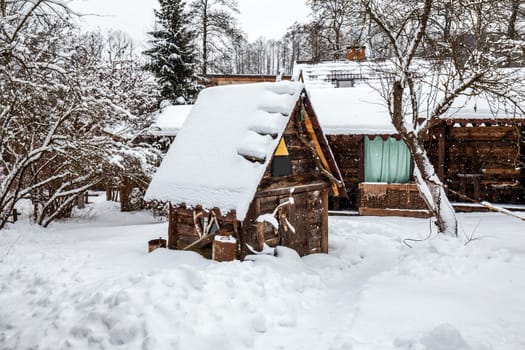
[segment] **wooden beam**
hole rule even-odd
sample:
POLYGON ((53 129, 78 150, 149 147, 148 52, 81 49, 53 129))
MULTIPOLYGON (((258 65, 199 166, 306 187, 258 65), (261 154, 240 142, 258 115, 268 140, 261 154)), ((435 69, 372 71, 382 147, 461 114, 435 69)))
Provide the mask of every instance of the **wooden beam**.
POLYGON ((328 191, 326 190, 322 192, 323 208, 322 218, 321 229, 321 249, 323 253, 328 253, 328 191))
POLYGON ((256 193, 255 198, 265 197, 272 196, 279 196, 283 195, 290 194, 293 189, 293 194, 310 191, 321 190, 328 188, 330 185, 327 183, 316 183, 314 184, 302 185, 296 186, 292 186, 284 188, 280 188, 262 191, 256 193))
POLYGON ((365 136, 361 138, 359 146, 359 182, 364 182, 365 180, 365 167, 364 163, 365 159, 365 137, 368 137, 366 136, 365 136))
POLYGON ((168 226, 168 249, 177 249, 177 242, 179 238, 177 227, 177 222, 178 217, 177 210, 174 210, 171 204, 172 203, 169 203, 168 226))
POLYGON ((446 149, 446 138, 445 127, 442 126, 437 129, 438 131, 438 176, 443 183, 444 183, 445 179, 445 165, 446 159, 445 155, 446 149))
POLYGON ((317 117, 313 109, 306 93, 305 92, 305 97, 303 100, 303 104, 307 113, 308 118, 313 128, 314 132, 319 134, 316 138, 320 146, 325 157, 325 161, 329 164, 326 170, 330 171, 332 175, 341 181, 342 185, 338 188, 339 196, 342 197, 347 197, 344 181, 339 168, 335 160, 334 156, 327 139, 324 133, 323 133, 317 117))
POLYGON ((424 218, 428 218, 431 216, 428 210, 424 210, 396 209, 371 208, 361 207, 359 210, 359 216, 394 216, 405 217, 424 218))
MULTIPOLYGON (((313 142, 316 152, 320 159, 322 165, 325 169, 327 171, 334 175, 332 169, 328 163, 327 158, 326 160, 325 154, 321 147, 310 118, 308 112, 306 112, 305 121, 305 125, 306 129, 310 136, 313 142)), ((332 182, 332 188, 333 192, 336 197, 340 195, 338 185, 332 182)), ((341 176, 338 180, 342 181, 341 176)))

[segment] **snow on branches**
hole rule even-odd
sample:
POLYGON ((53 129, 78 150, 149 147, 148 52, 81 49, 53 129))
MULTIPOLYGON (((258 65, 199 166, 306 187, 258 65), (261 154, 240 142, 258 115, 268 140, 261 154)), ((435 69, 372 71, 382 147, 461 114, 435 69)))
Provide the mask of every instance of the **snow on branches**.
MULTIPOLYGON (((20 1, 0 2, 0 146, 0 213, 10 212, 21 198, 29 198, 34 204, 36 221, 45 227, 54 219, 69 215, 75 199, 88 188, 122 170, 109 160, 118 155, 128 164, 134 164, 133 171, 148 176, 151 172, 151 165, 157 162, 157 152, 149 147, 131 144, 130 139, 147 127, 147 119, 140 118, 155 107, 156 97, 151 79, 139 69, 131 50, 122 50, 123 41, 110 35, 108 39, 96 33, 81 34, 69 19, 72 14, 65 2, 54 0, 20 1)), ((5 225, 5 215, 0 215, 0 229, 5 225)))

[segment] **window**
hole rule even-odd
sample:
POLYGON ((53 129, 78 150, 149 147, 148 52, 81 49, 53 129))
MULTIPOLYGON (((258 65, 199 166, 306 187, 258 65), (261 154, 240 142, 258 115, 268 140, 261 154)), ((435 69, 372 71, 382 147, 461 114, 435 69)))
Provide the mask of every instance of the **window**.
POLYGON ((412 171, 412 162, 409 150, 404 141, 395 139, 391 137, 384 141, 381 137, 375 137, 372 141, 369 137, 365 137, 365 182, 401 183, 405 183, 410 180, 412 171))

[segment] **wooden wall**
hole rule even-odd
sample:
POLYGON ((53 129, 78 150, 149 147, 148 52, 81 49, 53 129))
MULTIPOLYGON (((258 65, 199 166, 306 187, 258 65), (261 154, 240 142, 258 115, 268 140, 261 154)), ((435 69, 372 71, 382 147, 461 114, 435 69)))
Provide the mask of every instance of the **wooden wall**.
POLYGON ((424 201, 420 195, 416 183, 398 184, 384 184, 362 183, 359 186, 360 192, 359 211, 360 215, 378 215, 382 216, 386 215, 411 216, 428 217, 427 207, 424 201))
MULTIPOLYGON (((203 211, 201 207, 191 208, 187 208, 184 204, 171 208, 169 215, 169 231, 168 248, 173 249, 183 249, 200 238, 196 229, 194 218, 194 211, 202 211, 206 217, 210 217, 211 211, 203 211)), ((237 227, 238 223, 233 212, 229 213, 222 213, 216 208, 212 210, 217 216, 220 226, 220 230, 228 232, 237 237, 238 237, 238 232, 237 227)), ((210 239, 204 241, 195 248, 198 248, 204 246, 212 242, 210 239)))
MULTIPOLYGON (((457 174, 480 174, 480 199, 499 202, 515 203, 524 202, 521 194, 523 184, 522 179, 523 173, 519 168, 521 153, 520 140, 520 128, 515 126, 447 126, 445 154, 446 162, 446 173, 447 185, 454 190, 460 191, 461 177, 457 174)), ((467 195, 473 195, 473 184, 468 181, 466 191, 467 195)))
MULTIPOLYGON (((245 75, 241 74, 237 75, 227 75, 213 74, 207 76, 207 80, 201 82, 207 87, 227 85, 236 84, 246 84, 264 82, 276 82, 276 75, 245 75)), ((291 80, 291 76, 283 76, 281 80, 291 80)))
MULTIPOLYGON (((295 115, 291 119, 284 133, 291 163, 291 176, 279 177, 272 177, 270 164, 257 190, 256 198, 253 204, 253 214, 248 224, 251 228, 256 226, 255 219, 260 215, 270 213, 282 202, 292 197, 295 203, 280 210, 282 216, 279 229, 277 233, 268 223, 264 225, 264 238, 270 246, 279 244, 295 249, 301 256, 313 253, 328 252, 328 196, 330 189, 330 184, 327 178, 319 171, 311 149, 304 145, 304 140, 311 140, 303 122, 299 120, 299 115, 295 115), (289 229, 284 221, 285 216, 295 229, 296 233, 289 229)), ((249 244, 256 244, 256 231, 251 229, 246 239, 249 244)))
POLYGON ((358 184, 364 180, 364 167, 361 163, 365 161, 362 159, 364 151, 363 140, 363 135, 327 135, 327 139, 332 150, 335 159, 338 165, 346 187, 349 198, 345 201, 341 201, 339 204, 339 209, 357 209, 359 198, 358 184))
MULTIPOLYGON (((448 126, 444 123, 435 127, 431 132, 426 144, 428 154, 438 175, 453 190, 460 191, 460 178, 457 174, 468 174, 477 173, 481 174, 480 183, 480 199, 488 201, 525 204, 525 169, 519 167, 525 160, 525 144, 519 142, 520 132, 525 136, 525 128, 518 126, 505 126, 499 125, 491 126, 466 124, 462 126, 448 126)), ((349 196, 349 201, 342 204, 339 209, 356 209, 368 204, 364 203, 357 185, 364 180, 364 151, 362 135, 326 135, 342 174, 349 196)), ((466 181, 466 194, 472 196, 474 189, 471 181, 466 181)), ((451 200, 461 200, 452 196, 451 200)))
POLYGON ((265 243, 272 247, 279 245, 285 246, 296 250, 300 256, 316 253, 328 253, 328 203, 329 183, 324 183, 314 184, 294 187, 294 192, 290 193, 289 189, 258 192, 253 204, 253 213, 247 222, 250 229, 245 241, 253 247, 258 246, 258 240, 255 220, 259 215, 272 213, 278 205, 293 198, 293 204, 284 206, 279 210, 277 216, 280 225, 277 230, 267 222, 262 225, 265 243))

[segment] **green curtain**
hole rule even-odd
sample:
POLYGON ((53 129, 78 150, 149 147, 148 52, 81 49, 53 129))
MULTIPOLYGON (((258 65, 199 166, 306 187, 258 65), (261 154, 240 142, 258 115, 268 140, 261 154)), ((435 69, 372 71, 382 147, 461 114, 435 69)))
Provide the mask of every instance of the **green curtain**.
POLYGON ((380 137, 375 137, 372 141, 365 135, 365 182, 372 182, 397 183, 405 183, 409 181, 411 176, 412 162, 408 148, 402 140, 398 141, 391 137, 385 141, 380 137))

